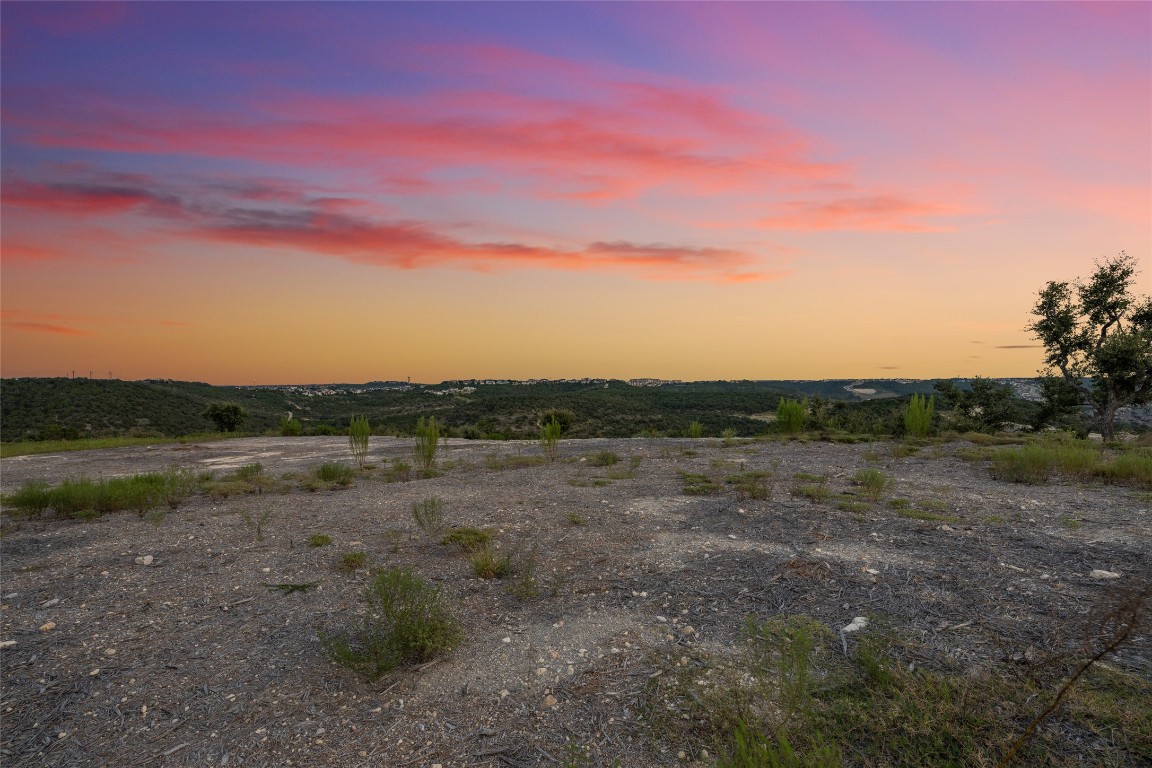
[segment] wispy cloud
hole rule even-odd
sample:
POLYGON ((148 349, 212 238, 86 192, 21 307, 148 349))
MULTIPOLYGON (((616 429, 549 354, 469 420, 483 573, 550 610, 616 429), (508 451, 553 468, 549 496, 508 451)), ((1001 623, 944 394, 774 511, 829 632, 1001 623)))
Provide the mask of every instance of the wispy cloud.
POLYGON ((87 336, 92 335, 90 332, 67 326, 36 322, 12 320, 3 320, 3 327, 13 330, 47 334, 73 336, 87 336))
POLYGON ((354 211, 373 208, 368 201, 320 196, 309 197, 290 187, 279 189, 270 184, 236 189, 221 183, 187 184, 177 192, 155 180, 140 176, 94 175, 82 182, 15 182, 4 185, 4 204, 46 213, 70 211, 93 216, 131 213, 147 217, 173 234, 252 246, 297 250, 367 264, 403 269, 451 266, 480 271, 519 267, 581 271, 621 271, 648 279, 741 282, 781 278, 784 270, 768 268, 757 254, 727 248, 623 241, 598 241, 575 247, 504 241, 468 242, 427 221, 361 216, 354 211))
POLYGON ((928 201, 916 201, 893 195, 872 195, 857 197, 838 198, 828 201, 793 201, 780 204, 777 208, 778 212, 760 221, 761 225, 768 229, 812 231, 825 230, 876 231, 889 232, 931 232, 948 231, 953 227, 928 222, 930 218, 956 215, 961 212, 957 206, 928 201))

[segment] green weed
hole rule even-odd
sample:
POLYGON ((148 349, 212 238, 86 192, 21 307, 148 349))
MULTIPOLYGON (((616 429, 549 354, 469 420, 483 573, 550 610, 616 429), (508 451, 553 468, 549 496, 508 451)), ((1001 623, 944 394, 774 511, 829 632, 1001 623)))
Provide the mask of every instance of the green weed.
POLYGON ((326 534, 313 534, 308 537, 308 542, 309 546, 316 548, 329 545, 332 541, 332 537, 326 534))
POLYGON ((894 486, 894 480, 882 471, 874 468, 862 468, 856 472, 853 478, 853 482, 860 487, 863 495, 871 500, 876 501, 882 498, 886 490, 894 486))
POLYGON ((414 575, 410 569, 393 569, 379 572, 365 592, 367 607, 356 628, 346 634, 330 635, 321 632, 321 640, 330 659, 374 679, 402 665, 430 661, 450 651, 464 637, 458 624, 445 604, 440 590, 414 575))
POLYGON ((421 501, 414 502, 412 506, 412 514, 417 527, 425 533, 435 535, 443 529, 444 523, 443 517, 444 505, 442 500, 437 497, 428 497, 421 501))
POLYGON ((490 530, 471 527, 454 527, 441 539, 441 543, 446 545, 455 544, 467 553, 488 545, 493 537, 490 530))

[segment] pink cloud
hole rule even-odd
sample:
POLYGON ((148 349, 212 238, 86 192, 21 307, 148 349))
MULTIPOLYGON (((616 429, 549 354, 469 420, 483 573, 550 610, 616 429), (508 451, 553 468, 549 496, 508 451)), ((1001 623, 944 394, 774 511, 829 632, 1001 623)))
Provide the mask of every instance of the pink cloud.
POLYGON ((93 334, 89 332, 66 326, 42 323, 31 321, 10 321, 6 320, 2 323, 5 328, 21 331, 58 335, 77 336, 88 336, 93 334))
POLYGON ((163 184, 139 175, 127 178, 90 172, 83 183, 20 183, 7 186, 6 204, 48 215, 72 210, 91 215, 117 216, 126 213, 143 214, 170 238, 190 236, 250 246, 297 250, 367 264, 403 269, 452 266, 481 271, 518 267, 570 270, 622 271, 646 278, 735 282, 781 278, 785 272, 763 269, 759 256, 734 249, 613 241, 566 248, 515 242, 467 242, 428 222, 361 215, 355 212, 372 207, 352 198, 308 197, 264 187, 256 194, 246 187, 236 191, 226 184, 203 184, 185 187, 178 196, 163 184))
POLYGON ((760 225, 768 229, 809 231, 834 230, 896 232, 932 232, 947 231, 952 228, 922 222, 925 217, 954 215, 960 212, 958 207, 926 202, 919 202, 892 195, 875 195, 834 199, 827 202, 789 202, 779 205, 780 213, 761 220, 760 225))

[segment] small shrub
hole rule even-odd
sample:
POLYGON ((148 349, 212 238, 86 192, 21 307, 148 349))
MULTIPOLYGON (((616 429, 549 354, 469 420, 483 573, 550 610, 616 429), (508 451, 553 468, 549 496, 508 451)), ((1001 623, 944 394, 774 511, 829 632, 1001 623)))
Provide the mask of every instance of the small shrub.
POLYGON ((718 493, 722 487, 714 481, 711 477, 705 474, 681 472, 677 472, 684 484, 682 490, 683 495, 710 495, 718 493))
POLYGON ((540 593, 540 585, 536 577, 537 557, 537 550, 533 547, 519 557, 514 570, 514 576, 508 586, 508 591, 519 599, 526 601, 538 597, 540 593))
POLYGON ((558 455, 558 449, 561 432, 561 424, 554 416, 541 426, 539 438, 544 455, 550 463, 555 461, 558 455))
POLYGON ((469 558, 469 562, 476 577, 484 579, 501 579, 509 573, 511 562, 510 556, 497 554, 491 547, 486 545, 472 553, 469 558))
POLYGON ((575 512, 570 512, 566 514, 566 521, 575 526, 582 526, 587 523, 587 519, 583 516, 575 512))
POLYGON ((442 545, 455 544, 465 551, 470 552, 485 547, 490 543, 492 536, 492 531, 470 527, 454 527, 441 540, 442 545))
POLYGON ((909 436, 919 438, 927 437, 930 433, 934 411, 934 396, 926 400, 922 394, 913 394, 904 412, 904 419, 905 431, 909 436))
POLYGON ((346 465, 336 462, 326 462, 317 466, 314 472, 315 479, 322 483, 333 484, 344 486, 350 485, 353 481, 354 477, 354 472, 352 468, 346 465))
POLYGON ((365 566, 367 562, 367 554, 362 551, 351 551, 343 554, 340 559, 339 564, 342 569, 350 571, 354 571, 365 566))
POLYGON ((414 429, 415 442, 414 447, 414 455, 417 465, 422 473, 427 477, 434 474, 436 466, 436 457, 440 436, 440 428, 434 416, 426 421, 421 415, 414 429))
POLYGON ((353 416, 350 421, 348 430, 351 452, 358 466, 363 469, 367 460, 371 430, 368 420, 366 416, 353 416))
POLYGON ((367 609, 354 630, 346 634, 331 636, 321 632, 321 639, 330 659, 374 679, 402 665, 421 663, 434 659, 450 651, 463 637, 459 626, 444 603, 440 590, 416 576, 408 569, 394 569, 379 572, 365 592, 367 609))
POLYGON ((773 473, 766 471, 749 471, 726 477, 726 483, 734 487, 738 501, 747 498, 755 500, 771 500, 774 486, 773 473))
POLYGON ((887 489, 893 485, 893 479, 880 470, 872 468, 864 468, 857 471, 852 479, 861 488, 863 495, 872 500, 879 500, 887 489))
POLYGON ((170 509, 176 510, 191 496, 196 487, 197 481, 192 469, 175 469, 166 474, 164 483, 163 498, 170 509))
POLYGON ((722 444, 725 447, 731 447, 737 445, 737 432, 731 428, 726 428, 721 432, 722 444))
POLYGON ((807 407, 799 401, 782 398, 778 404, 776 414, 776 423, 780 431, 789 435, 795 435, 803 431, 807 418, 807 407))
POLYGON ((608 467, 613 466, 620 461, 620 457, 614 452, 605 450, 595 453, 589 461, 592 466, 603 467, 608 467))
POLYGON ((332 541, 331 535, 323 534, 313 534, 308 537, 308 542, 309 546, 316 548, 329 545, 332 541))
POLYGON ((437 497, 430 497, 421 501, 413 503, 412 512, 415 523, 420 530, 428 534, 435 534, 443 529, 443 501, 437 497))
POLYGON ((893 442, 890 446, 890 453, 893 458, 907 458, 919 452, 920 448, 916 446, 903 442, 893 442))
POLYGON ((406 482, 410 479, 411 473, 411 465, 397 458, 386 471, 385 476, 387 482, 406 482))
POLYGON ((697 439, 703 437, 703 425, 698 421, 693 420, 689 425, 687 429, 687 437, 697 439))
POLYGON ((52 500, 52 490, 47 483, 32 480, 27 482, 17 491, 4 497, 4 504, 12 506, 27 514, 34 515, 43 514, 53 507, 52 500))
POLYGON ((831 492, 825 483, 815 483, 796 486, 792 490, 793 495, 807 498, 812 501, 822 503, 828 500, 831 496, 831 492))
POLYGON ((302 423, 298 420, 293 418, 289 415, 280 419, 279 426, 281 436, 300 436, 303 430, 302 423))
POLYGON ((261 463, 254 463, 252 464, 244 465, 236 469, 234 473, 236 479, 247 481, 254 480, 262 474, 264 469, 261 463))

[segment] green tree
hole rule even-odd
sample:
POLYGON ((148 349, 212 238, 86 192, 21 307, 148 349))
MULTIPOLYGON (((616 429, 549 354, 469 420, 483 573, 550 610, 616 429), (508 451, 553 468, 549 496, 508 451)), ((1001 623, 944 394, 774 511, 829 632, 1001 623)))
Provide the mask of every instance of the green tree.
POLYGON ((994 431, 1006 422, 1018 421, 1021 415, 1011 386, 989 379, 977 376, 969 381, 969 389, 965 390, 959 388, 950 380, 939 381, 934 386, 948 406, 954 409, 960 417, 962 428, 988 432, 994 431))
POLYGON ((422 415, 418 420, 414 431, 415 435, 414 456, 417 464, 425 476, 432 476, 435 471, 437 450, 440 438, 440 427, 435 417, 431 417, 426 421, 422 415))
POLYGON ((1114 437, 1116 412, 1124 406, 1142 404, 1152 401, 1152 298, 1133 295, 1130 290, 1137 271, 1135 258, 1121 252, 1117 257, 1096 262, 1096 270, 1087 282, 1050 282, 1040 292, 1032 313, 1037 319, 1026 327, 1044 344, 1046 374, 1057 373, 1080 393, 1082 403, 1092 407, 1095 423, 1106 440, 1114 437))
POLYGON ((204 412, 203 417, 215 424, 218 431, 223 432, 235 432, 248 419, 249 415, 247 411, 237 404, 231 403, 211 403, 204 412))

